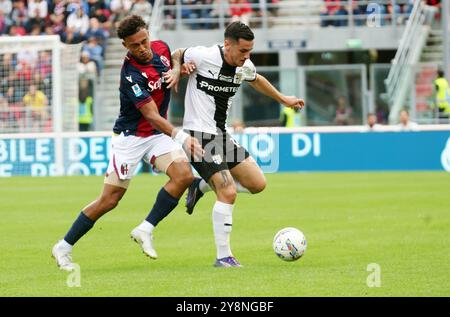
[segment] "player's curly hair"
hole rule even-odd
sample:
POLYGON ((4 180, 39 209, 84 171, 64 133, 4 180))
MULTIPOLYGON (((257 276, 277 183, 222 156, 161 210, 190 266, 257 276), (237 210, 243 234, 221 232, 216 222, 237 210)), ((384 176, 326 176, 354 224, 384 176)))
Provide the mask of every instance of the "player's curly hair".
POLYGON ((249 41, 250 41, 254 39, 254 34, 252 30, 245 24, 241 22, 237 21, 232 23, 227 26, 224 33, 224 37, 227 39, 231 39, 235 41, 239 41, 239 39, 243 39, 249 41))
POLYGON ((136 33, 142 29, 146 29, 148 27, 147 26, 144 20, 140 16, 136 15, 132 15, 123 19, 120 23, 117 32, 118 37, 123 40, 123 39, 136 33))

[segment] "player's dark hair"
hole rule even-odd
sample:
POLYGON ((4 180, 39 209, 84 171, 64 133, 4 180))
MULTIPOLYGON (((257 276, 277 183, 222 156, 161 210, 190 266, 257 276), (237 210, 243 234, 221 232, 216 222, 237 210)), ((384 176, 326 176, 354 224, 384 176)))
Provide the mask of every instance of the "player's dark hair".
POLYGON ((438 77, 444 77, 444 71, 440 69, 439 69, 437 73, 438 75, 438 77))
POLYGON ((120 23, 117 32, 118 38, 123 39, 136 33, 142 29, 146 29, 148 27, 147 26, 144 20, 140 16, 136 15, 132 15, 123 19, 120 23))
POLYGON ((237 22, 230 23, 225 30, 224 35, 225 39, 231 39, 235 41, 239 41, 239 39, 243 39, 249 41, 253 40, 254 38, 254 34, 250 28, 245 24, 241 22, 237 21, 237 22))

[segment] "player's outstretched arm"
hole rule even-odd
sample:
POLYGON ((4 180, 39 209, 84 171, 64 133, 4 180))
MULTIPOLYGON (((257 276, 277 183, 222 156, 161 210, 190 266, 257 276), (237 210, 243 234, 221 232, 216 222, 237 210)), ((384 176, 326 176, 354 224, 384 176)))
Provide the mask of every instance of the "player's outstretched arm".
POLYGON ((146 120, 151 123, 152 126, 163 133, 171 137, 176 141, 180 143, 188 154, 191 154, 197 159, 202 157, 204 152, 202 148, 197 139, 192 137, 181 129, 175 128, 170 122, 160 115, 156 104, 153 100, 145 104, 139 109, 146 120))
POLYGON ((171 59, 172 57, 172 62, 174 65, 176 64, 180 65, 183 64, 183 59, 182 61, 183 54, 185 50, 185 48, 179 48, 172 52, 171 59))
POLYGON ((257 74, 255 80, 248 82, 254 89, 263 94, 272 98, 278 102, 288 107, 295 109, 302 109, 304 106, 304 100, 299 98, 295 96, 285 96, 274 87, 263 75, 257 74))
POLYGON ((173 52, 172 55, 172 60, 173 64, 178 63, 179 63, 180 67, 180 76, 182 76, 189 75, 195 71, 196 67, 194 62, 190 61, 186 63, 184 62, 183 58, 184 52, 187 50, 184 48, 179 48, 173 52))
POLYGON ((171 70, 167 72, 162 74, 166 83, 167 83, 167 87, 168 89, 173 88, 177 94, 178 90, 178 86, 179 80, 181 76, 181 65, 183 61, 182 60, 184 49, 178 49, 173 52, 171 56, 172 68, 171 70))

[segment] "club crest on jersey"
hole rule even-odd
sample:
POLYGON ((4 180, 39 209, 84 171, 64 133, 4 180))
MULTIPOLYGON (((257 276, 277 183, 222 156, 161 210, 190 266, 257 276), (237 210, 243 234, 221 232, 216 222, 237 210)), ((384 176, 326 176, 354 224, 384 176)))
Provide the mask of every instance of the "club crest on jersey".
POLYGON ((123 175, 127 175, 129 171, 128 165, 126 163, 122 163, 121 167, 120 168, 121 174, 123 175))
POLYGON ((140 85, 136 84, 132 86, 132 89, 136 97, 138 97, 142 95, 142 91, 139 86, 140 85))
POLYGON ((161 57, 160 55, 160 59, 163 64, 167 67, 170 67, 170 61, 166 58, 168 57, 166 57, 162 55, 161 57))
POLYGON ((212 158, 213 162, 218 165, 220 165, 222 162, 222 158, 220 154, 216 154, 218 155, 213 155, 212 158))

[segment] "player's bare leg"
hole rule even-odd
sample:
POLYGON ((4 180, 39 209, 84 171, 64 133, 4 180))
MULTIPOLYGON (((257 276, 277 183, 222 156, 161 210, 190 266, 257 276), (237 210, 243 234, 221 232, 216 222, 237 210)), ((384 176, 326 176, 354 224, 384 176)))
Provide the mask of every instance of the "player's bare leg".
MULTIPOLYGON (((235 183, 237 193, 248 193, 255 194, 263 191, 266 185, 266 180, 262 171, 256 162, 252 157, 249 157, 231 169, 230 171, 235 183)), ((207 192, 212 190, 211 186, 202 179, 200 178, 196 178, 189 187, 188 193, 186 199, 186 212, 191 215, 195 206, 202 196, 207 192)))
POLYGON ((233 177, 237 182, 237 187, 241 186, 249 191, 250 193, 255 194, 260 192, 264 190, 266 186, 266 180, 264 175, 261 169, 253 158, 250 156, 230 170, 233 177))
POLYGON ((191 184, 194 179, 191 168, 186 158, 182 152, 174 153, 178 156, 174 160, 174 154, 169 153, 161 156, 156 159, 155 164, 159 170, 165 171, 170 179, 161 189, 158 194, 155 202, 149 214, 145 220, 131 232, 131 238, 139 244, 146 255, 153 259, 158 257, 152 243, 153 237, 153 231, 159 222, 163 219, 177 206, 179 199, 183 194, 187 187, 191 184))
POLYGON ((166 174, 169 176, 170 180, 166 183, 164 187, 166 191, 174 197, 180 198, 188 187, 193 182, 194 178, 191 167, 187 160, 185 161, 176 161, 171 164, 167 170, 166 174))
POLYGON ((109 184, 104 184, 104 187, 100 197, 95 200, 85 207, 82 211, 88 218, 95 222, 102 216, 116 207, 124 195, 127 189, 125 188, 109 184))
POLYGON ((234 204, 237 196, 237 192, 235 184, 229 170, 223 170, 212 175, 209 181, 209 184, 216 194, 217 196, 217 200, 221 202, 230 204, 234 204))

